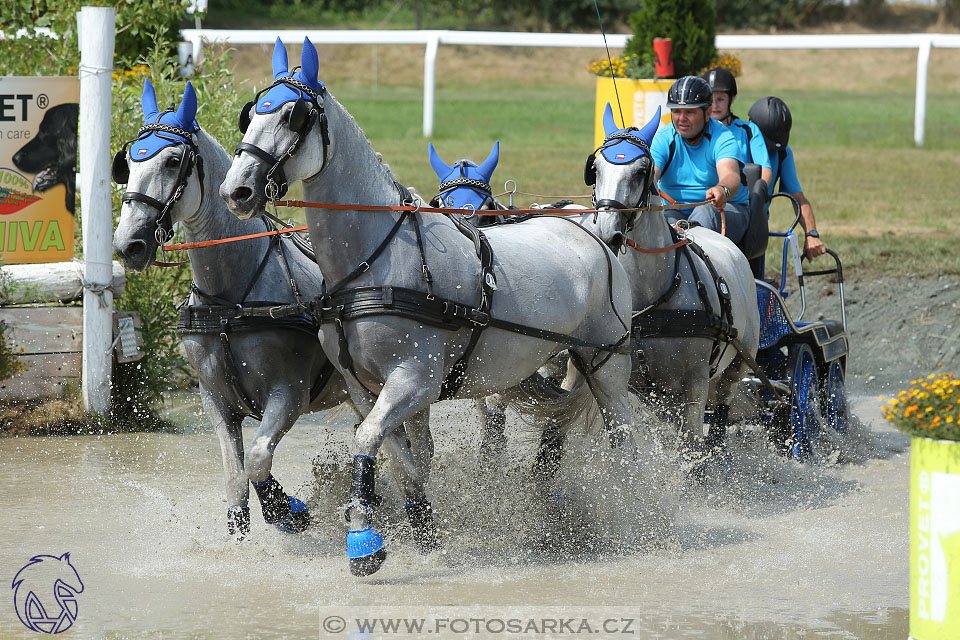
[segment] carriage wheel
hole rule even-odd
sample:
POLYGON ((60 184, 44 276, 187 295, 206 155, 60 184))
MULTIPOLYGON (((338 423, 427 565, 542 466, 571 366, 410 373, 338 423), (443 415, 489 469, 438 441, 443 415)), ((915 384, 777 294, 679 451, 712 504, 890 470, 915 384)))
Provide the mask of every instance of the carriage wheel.
POLYGON ((787 366, 787 371, 791 392, 789 403, 777 409, 773 414, 772 436, 797 461, 807 461, 812 459, 814 445, 819 435, 819 417, 817 413, 819 397, 816 365, 812 350, 807 344, 791 345, 787 366))
POLYGON ((821 399, 821 410, 825 423, 842 435, 846 432, 847 424, 848 409, 845 388, 845 376, 842 362, 837 360, 830 364, 821 399))

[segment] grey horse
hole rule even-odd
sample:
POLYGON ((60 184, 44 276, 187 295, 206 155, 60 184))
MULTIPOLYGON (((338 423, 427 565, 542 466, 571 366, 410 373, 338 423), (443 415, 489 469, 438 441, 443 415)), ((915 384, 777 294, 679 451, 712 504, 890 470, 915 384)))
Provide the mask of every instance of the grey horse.
MULTIPOLYGON (((320 343, 344 376, 352 399, 364 418, 355 434, 353 472, 348 513, 347 554, 355 576, 377 572, 386 557, 385 544, 371 522, 378 499, 374 491, 375 457, 382 444, 402 421, 442 397, 480 398, 518 385, 566 346, 586 373, 588 385, 603 413, 611 444, 634 446, 629 426, 632 417, 629 392, 630 356, 626 349, 631 299, 627 275, 606 246, 572 221, 556 218, 527 221, 524 234, 491 227, 486 247, 476 244, 456 218, 421 212, 372 213, 351 208, 359 205, 394 206, 409 202, 354 120, 318 80, 319 58, 309 39, 304 41, 300 72, 289 73, 285 46, 277 39, 273 60, 275 83, 244 108, 240 117, 244 138, 219 192, 241 220, 262 215, 269 200, 282 197, 288 181, 301 180, 307 201, 345 206, 341 209, 308 208, 308 226, 320 268, 330 285, 314 307, 321 322, 320 343)), ((407 498, 433 518, 414 464, 405 464, 407 498)))
MULTIPOLYGON (((271 474, 274 452, 281 439, 302 413, 331 408, 346 402, 352 407, 342 376, 333 369, 316 339, 316 327, 311 317, 302 315, 276 320, 269 317, 269 308, 314 298, 322 289, 322 277, 316 264, 287 239, 276 235, 189 249, 188 254, 193 276, 192 293, 181 314, 179 326, 188 358, 198 374, 203 407, 220 440, 228 504, 228 531, 241 540, 249 531, 249 483, 253 483, 266 520, 286 532, 301 532, 310 522, 309 514, 303 502, 287 494, 271 474), (261 420, 249 448, 244 452, 241 424, 245 415, 261 420)), ((126 269, 139 272, 151 265, 159 243, 169 238, 174 222, 182 225, 188 242, 195 243, 265 232, 264 221, 241 221, 231 214, 217 193, 232 160, 217 141, 195 123, 196 93, 189 82, 177 111, 159 113, 154 88, 146 80, 142 100, 145 127, 114 158, 114 178, 128 186, 112 246, 126 269)), ((416 415, 407 424, 422 473, 427 474, 433 446, 424 415, 416 415)))
POLYGON ((682 246, 664 251, 678 242, 677 235, 660 211, 629 211, 657 200, 653 187, 654 166, 648 147, 660 123, 660 109, 642 129, 617 127, 608 102, 604 117, 606 140, 600 149, 587 156, 584 180, 594 188, 594 201, 601 214, 585 214, 581 221, 615 249, 632 282, 634 341, 633 386, 680 401, 679 430, 684 451, 694 459, 701 458, 706 444, 715 445, 722 441, 731 397, 746 367, 745 355, 754 358, 758 349, 760 324, 753 276, 747 258, 729 238, 699 226, 688 230, 684 236, 702 249, 701 255, 682 246), (714 406, 710 437, 704 441, 704 411, 710 395, 714 406), (721 296, 729 298, 729 305, 721 305, 721 296), (733 335, 741 347, 729 340, 733 335))
MULTIPOLYGON (((479 165, 468 159, 461 159, 448 166, 431 143, 427 146, 430 163, 440 182, 436 196, 431 200, 430 205, 463 210, 465 219, 479 228, 516 221, 510 214, 510 209, 493 196, 490 184, 499 161, 500 145, 498 140, 486 158, 479 165), (501 215, 484 215, 497 210, 501 215)), ((505 411, 515 394, 494 394, 483 399, 480 407, 484 414, 484 421, 480 444, 480 454, 488 460, 506 451, 507 442, 505 433, 506 421, 505 411)), ((571 427, 575 421, 567 414, 554 417, 543 416, 544 426, 533 469, 544 479, 551 477, 559 462, 566 429, 571 427)), ((554 378, 562 377, 567 363, 563 358, 557 358, 555 362, 540 371, 541 377, 554 378)), ((513 225, 514 232, 522 233, 525 226, 513 225)), ((544 404, 538 398, 537 404, 544 404)))

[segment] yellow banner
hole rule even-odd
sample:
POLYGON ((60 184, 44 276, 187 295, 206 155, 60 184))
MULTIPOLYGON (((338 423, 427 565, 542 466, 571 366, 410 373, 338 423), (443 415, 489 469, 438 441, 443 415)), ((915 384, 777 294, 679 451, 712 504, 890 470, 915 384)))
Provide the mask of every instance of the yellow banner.
POLYGON ((604 140, 603 115, 607 102, 611 104, 616 122, 622 127, 643 127, 654 115, 658 106, 661 107, 661 126, 671 123, 670 111, 666 109, 667 93, 674 80, 636 80, 620 78, 615 79, 598 77, 597 81, 595 115, 595 147, 599 147, 604 140))
POLYGON ((916 640, 955 640, 960 637, 960 443, 914 437, 911 444, 910 541, 911 556, 910 567, 910 636, 916 640))
POLYGON ((68 261, 73 255, 79 101, 79 79, 74 77, 0 77, 0 256, 5 264, 43 263, 68 261))

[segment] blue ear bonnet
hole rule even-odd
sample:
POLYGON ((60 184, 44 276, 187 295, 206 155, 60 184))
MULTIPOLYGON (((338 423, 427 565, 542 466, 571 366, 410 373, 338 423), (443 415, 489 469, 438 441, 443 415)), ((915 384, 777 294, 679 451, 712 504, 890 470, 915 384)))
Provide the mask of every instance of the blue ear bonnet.
MULTIPOLYGON (((479 209, 490 195, 490 191, 483 192, 481 187, 459 186, 441 193, 445 204, 452 208, 468 208, 479 209)), ((467 160, 462 160, 455 165, 450 173, 441 178, 441 183, 450 181, 463 177, 477 180, 488 185, 489 190, 489 179, 481 174, 477 165, 467 160)))
POLYGON ((614 120, 611 106, 608 102, 604 114, 604 121, 605 139, 600 151, 606 160, 613 164, 628 164, 644 156, 649 156, 649 146, 660 124, 660 108, 647 124, 641 130, 635 127, 623 128, 617 128, 614 120), (627 136, 637 141, 623 139, 627 136))
MULTIPOLYGON (((156 105, 156 97, 152 85, 146 79, 142 99, 145 125, 157 123, 168 125, 192 133, 200 129, 195 119, 197 106, 195 93, 191 83, 187 83, 183 99, 177 110, 160 112, 156 105)), ((134 161, 143 161, 151 158, 164 148, 168 146, 187 143, 193 146, 193 141, 175 133, 164 131, 152 131, 136 139, 129 148, 130 158, 134 161)))
POLYGON ((438 197, 442 197, 445 205, 451 208, 465 208, 480 209, 491 196, 490 181, 499 159, 499 142, 497 142, 487 159, 480 166, 468 160, 462 160, 451 166, 445 165, 431 143, 429 147, 431 164, 437 176, 441 181, 438 191, 438 197))
MULTIPOLYGON (((302 83, 311 89, 318 97, 325 88, 325 84, 318 80, 318 55, 315 48, 309 40, 305 38, 301 57, 302 67, 292 73, 288 69, 287 52, 279 37, 276 40, 273 58, 274 81, 278 81, 282 78, 291 78, 302 83)), ((263 114, 274 112, 284 104, 302 98, 316 102, 320 102, 305 92, 287 84, 280 83, 275 85, 257 99, 256 106, 256 113, 263 114)))
MULTIPOLYGON (((614 164, 628 164, 641 157, 648 155, 644 149, 625 140, 621 140, 611 145, 602 147, 601 152, 607 161, 614 164)), ((621 129, 617 132, 627 132, 634 133, 630 129, 621 129)), ((634 137, 640 138, 634 135, 634 137)))

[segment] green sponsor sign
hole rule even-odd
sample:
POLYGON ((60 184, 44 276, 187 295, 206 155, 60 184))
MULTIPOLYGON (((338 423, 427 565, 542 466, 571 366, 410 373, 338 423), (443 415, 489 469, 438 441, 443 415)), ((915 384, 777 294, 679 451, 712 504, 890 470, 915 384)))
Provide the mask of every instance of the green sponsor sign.
POLYGON ((910 578, 910 635, 917 640, 955 640, 960 638, 960 442, 927 439, 914 437, 911 444, 910 541, 911 555, 910 578))

